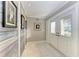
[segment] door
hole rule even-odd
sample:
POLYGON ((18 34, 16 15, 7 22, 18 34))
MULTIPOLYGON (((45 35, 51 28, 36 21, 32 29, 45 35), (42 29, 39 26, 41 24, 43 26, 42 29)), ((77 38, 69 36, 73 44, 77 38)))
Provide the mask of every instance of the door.
POLYGON ((56 48, 65 55, 70 57, 73 56, 77 56, 78 50, 78 32, 79 34, 78 30, 79 32, 78 28, 79 24, 78 26, 79 19, 78 14, 79 16, 79 9, 78 11, 79 8, 71 6, 73 7, 71 9, 71 7, 65 10, 54 16, 53 16, 51 20, 49 18, 50 22, 49 21, 50 25, 49 24, 48 29, 52 28, 53 29, 49 30, 48 31, 48 35, 46 36, 49 36, 48 39, 49 42, 56 48), (54 23, 55 21, 55 26, 52 25, 53 22, 54 23), (54 33, 52 30, 55 29, 54 33), (50 27, 51 24, 52 26, 50 27), (56 27, 54 28, 52 27, 56 27), (50 31, 52 32, 49 32, 50 31))
POLYGON ((64 17, 62 17, 59 21, 59 26, 58 24, 59 29, 59 33, 60 33, 58 37, 58 49, 63 53, 66 55, 72 50, 71 47, 72 49, 71 45, 72 47, 71 43, 71 39, 72 35, 71 37, 72 32, 71 34, 72 23, 71 25, 72 21, 71 17, 67 16, 64 17))
MULTIPOLYGON (((57 49, 65 55, 68 56, 73 56, 73 54, 74 48, 73 50, 74 43, 73 36, 71 35, 75 35, 72 33, 76 30, 73 30, 73 28, 72 21, 76 18, 73 18, 73 14, 75 17, 74 13, 75 15, 74 10, 72 11, 68 11, 70 10, 66 11, 65 13, 65 11, 58 16, 57 17, 57 27, 56 25, 57 29, 56 31, 57 31, 56 35, 57 41, 57 49)), ((76 26, 75 23, 74 26, 76 26)), ((75 21, 74 20, 74 22, 75 22, 75 21)))
POLYGON ((57 34, 57 27, 58 29, 57 25, 57 21, 55 20, 54 20, 50 22, 51 24, 50 23, 51 27, 49 28, 51 28, 50 32, 51 30, 50 35, 51 33, 50 38, 50 42, 57 50, 57 37, 56 32, 57 34))
POLYGON ((69 16, 63 16, 65 17, 58 18, 50 22, 51 28, 50 26, 51 30, 50 29, 51 33, 50 38, 49 40, 52 45, 61 52, 65 55, 67 56, 71 56, 73 51, 73 47, 71 46, 73 46, 72 41, 72 35, 71 31, 72 27, 72 17, 68 15, 69 16))

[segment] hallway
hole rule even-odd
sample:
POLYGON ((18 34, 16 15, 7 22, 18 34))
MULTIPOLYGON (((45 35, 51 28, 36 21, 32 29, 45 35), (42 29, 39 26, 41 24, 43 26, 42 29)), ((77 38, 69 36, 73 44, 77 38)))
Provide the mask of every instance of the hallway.
POLYGON ((0 57, 79 57, 79 1, 0 1, 0 33, 0 57))
POLYGON ((29 42, 27 43, 23 53, 22 57, 65 57, 63 54, 58 51, 53 47, 51 47, 51 45, 44 41, 32 41, 34 42, 29 42))

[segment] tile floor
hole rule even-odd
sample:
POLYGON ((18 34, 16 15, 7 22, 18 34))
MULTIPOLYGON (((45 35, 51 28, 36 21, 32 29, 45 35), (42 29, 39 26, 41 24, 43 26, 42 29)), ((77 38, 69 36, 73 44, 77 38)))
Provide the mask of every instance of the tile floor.
POLYGON ((22 55, 22 57, 65 57, 63 55, 50 46, 47 42, 43 41, 35 41, 33 42, 28 42, 22 55))

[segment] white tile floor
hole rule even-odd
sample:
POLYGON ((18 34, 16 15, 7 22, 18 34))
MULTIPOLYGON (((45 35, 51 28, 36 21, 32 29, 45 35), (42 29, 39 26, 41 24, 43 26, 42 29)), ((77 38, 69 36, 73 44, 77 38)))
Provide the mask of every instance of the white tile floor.
POLYGON ((43 41, 35 41, 33 42, 28 42, 24 51, 22 57, 63 57, 63 55, 50 46, 47 42, 43 41))

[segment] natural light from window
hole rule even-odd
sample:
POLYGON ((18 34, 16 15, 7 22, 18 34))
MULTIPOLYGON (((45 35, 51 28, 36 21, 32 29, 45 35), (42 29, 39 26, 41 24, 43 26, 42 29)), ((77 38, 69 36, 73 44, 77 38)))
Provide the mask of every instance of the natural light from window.
POLYGON ((68 36, 68 37, 71 36, 71 19, 62 19, 61 22, 61 35, 68 36))
POLYGON ((51 33, 55 33, 55 26, 56 22, 51 22, 51 33))

